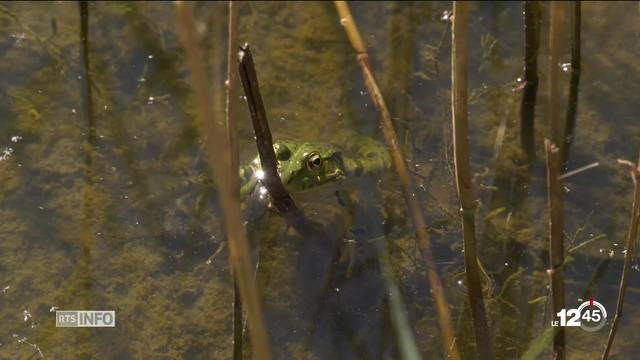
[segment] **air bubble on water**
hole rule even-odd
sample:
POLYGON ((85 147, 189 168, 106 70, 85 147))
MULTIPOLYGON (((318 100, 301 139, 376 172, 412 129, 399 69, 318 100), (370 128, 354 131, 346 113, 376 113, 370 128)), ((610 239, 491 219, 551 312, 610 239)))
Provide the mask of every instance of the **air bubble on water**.
POLYGON ((0 290, 0 294, 1 293, 5 294, 10 288, 10 285, 8 285, 4 287, 0 290))
POLYGON ((446 22, 450 22, 453 14, 451 10, 444 10, 440 18, 440 20, 446 22))
POLYGON ((151 96, 149 96, 147 100, 147 104, 150 105, 154 103, 155 97, 151 96))
POLYGON ((340 292, 340 288, 335 288, 335 290, 334 288, 335 292, 340 292))
POLYGON ((19 136, 15 135, 17 136, 12 136, 11 139, 12 142, 16 143, 23 139, 21 136, 19 136))
POLYGON ((40 210, 44 210, 44 207, 43 206, 39 206, 38 207, 40 210))
POLYGON ((561 63, 560 66, 563 72, 567 72, 571 70, 572 68, 572 64, 570 63, 561 63))
POLYGON ((71 111, 73 114, 76 114, 77 112, 75 108, 72 108, 71 111))
POLYGON ((28 321, 32 320, 32 316, 28 310, 23 310, 24 320, 24 322, 28 322, 28 321))
POLYGON ((9 147, 6 147, 0 151, 0 161, 4 161, 9 159, 13 155, 14 151, 13 149, 9 147))
POLYGON ((361 90, 360 93, 361 96, 367 95, 367 92, 363 90, 361 90))
POLYGON ((640 265, 638 264, 634 264, 632 267, 632 269, 637 270, 635 271, 640 271, 640 265))
POLYGON ((148 54, 148 59, 153 59, 154 57, 154 56, 150 54, 149 56, 148 54))
POLYGON ((611 259, 613 257, 615 253, 614 250, 609 250, 608 254, 611 259))

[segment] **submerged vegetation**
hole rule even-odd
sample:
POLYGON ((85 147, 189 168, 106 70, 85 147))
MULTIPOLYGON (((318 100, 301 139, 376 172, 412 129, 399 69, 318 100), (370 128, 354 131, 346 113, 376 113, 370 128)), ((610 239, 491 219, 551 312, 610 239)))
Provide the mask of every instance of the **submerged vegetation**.
POLYGON ((465 57, 458 64, 466 69, 466 93, 452 89, 452 49, 452 3, 445 2, 349 3, 352 18, 346 16, 344 2, 328 3, 234 3, 238 34, 228 34, 229 3, 188 3, 190 20, 179 23, 174 4, 149 2, 31 3, 0 3, 0 72, 0 185, 0 358, 215 358, 264 357, 306 359, 347 358, 464 358, 541 358, 555 353, 570 359, 601 357, 632 358, 639 340, 640 270, 636 257, 638 192, 629 223, 632 188, 628 170, 638 182, 637 164, 615 159, 636 159, 640 143, 637 68, 637 3, 551 4, 529 1, 489 4, 470 2, 464 26, 469 30, 465 57), (228 117, 225 121, 225 81, 233 71, 235 42, 250 42, 272 139, 331 144, 348 154, 357 154, 362 136, 391 145, 394 168, 343 183, 347 196, 318 196, 295 201, 312 227, 306 230, 278 215, 257 223, 228 210, 238 205, 235 169, 253 159, 257 151, 251 114, 239 85, 229 87, 228 117), (574 308, 593 297, 604 305, 616 325, 590 332, 566 327, 563 342, 549 325, 559 307, 574 308), (54 310, 114 309, 118 325, 112 329, 56 329, 54 310), (545 137, 558 145, 553 168, 564 175, 549 183, 555 194, 548 199, 545 137), (451 123, 453 92, 467 104, 455 110, 467 116, 467 133, 451 123), (234 247, 244 230, 252 252, 234 247), (554 6, 563 8, 564 17, 550 16, 554 6), (208 118, 216 133, 202 131, 208 118), (550 252, 549 217, 555 242, 550 252), (460 173, 462 159, 468 159, 468 171, 460 173), (193 66, 194 53, 205 63, 193 66))

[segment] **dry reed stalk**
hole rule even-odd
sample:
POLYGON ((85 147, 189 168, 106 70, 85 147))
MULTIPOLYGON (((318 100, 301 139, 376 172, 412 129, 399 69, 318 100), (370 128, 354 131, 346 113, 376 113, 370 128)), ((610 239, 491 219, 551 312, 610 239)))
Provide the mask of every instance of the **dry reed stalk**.
MULTIPOLYGON (((564 287, 564 238, 563 228, 564 224, 563 213, 563 189, 562 180, 559 179, 561 172, 561 157, 560 150, 549 140, 545 138, 545 150, 547 166, 547 175, 548 197, 550 235, 549 244, 549 272, 551 285, 552 305, 552 311, 554 315, 561 311, 564 307, 565 300, 564 287)), ((554 334, 553 341, 554 359, 565 359, 565 333, 563 327, 558 327, 554 334)))
POLYGON ((577 115, 578 97, 578 92, 580 79, 581 63, 581 5, 580 1, 572 1, 572 28, 571 51, 571 77, 569 91, 569 97, 566 115, 564 133, 564 144, 562 156, 563 163, 567 162, 570 147, 573 141, 575 127, 577 115))
POLYGON ((397 135, 392 124, 391 117, 385 103, 370 66, 365 46, 348 6, 345 1, 334 1, 335 5, 343 27, 357 56, 357 60, 361 68, 366 86, 377 111, 380 115, 379 119, 385 141, 389 150, 393 165, 398 175, 406 203, 414 225, 418 242, 423 255, 427 270, 427 274, 438 313, 440 327, 443 334, 443 341, 444 351, 450 359, 459 359, 460 357, 455 341, 449 308, 449 304, 446 299, 442 285, 436 270, 429 236, 423 214, 417 199, 414 185, 408 171, 407 166, 398 143, 397 135))
POLYGON ((634 186, 634 195, 629 228, 627 240, 626 251, 621 279, 619 288, 616 311, 608 338, 607 344, 602 356, 603 360, 607 360, 609 355, 619 323, 622 314, 629 273, 631 266, 631 259, 635 257, 636 249, 636 244, 638 233, 638 225, 640 221, 640 157, 637 164, 624 160, 618 160, 619 163, 627 167, 630 171, 634 186))
POLYGON ((465 267, 468 292, 468 298, 471 311, 476 343, 480 359, 493 359, 493 354, 492 340, 483 298, 476 246, 475 231, 475 211, 476 205, 473 195, 469 157, 469 152, 467 106, 467 73, 466 68, 467 62, 468 2, 453 2, 452 54, 452 115, 454 159, 457 189, 459 199, 461 206, 465 267))
POLYGON ((552 142, 561 148, 561 152, 564 145, 563 132, 564 128, 560 116, 560 103, 561 97, 559 80, 559 68, 560 44, 563 28, 564 9, 565 3, 558 1, 554 1, 549 4, 550 8, 550 18, 549 41, 550 50, 549 59, 549 90, 551 137, 552 142))
MULTIPOLYGON (((237 134, 236 113, 238 106, 238 96, 239 84, 237 71, 238 67, 237 48, 238 50, 238 25, 239 13, 238 8, 239 4, 233 1, 229 1, 228 22, 228 42, 227 65, 227 73, 226 122, 227 136, 231 150, 231 165, 232 173, 237 172, 239 168, 237 134)), ((237 188, 233 190, 239 194, 239 182, 233 182, 237 188)))
POLYGON ((297 232, 308 240, 320 234, 314 231, 310 223, 306 218, 303 212, 298 208, 293 199, 284 187, 278 172, 277 160, 273 146, 272 134, 270 130, 264 105, 261 95, 255 67, 249 45, 245 44, 240 50, 238 68, 252 120, 256 143, 264 176, 263 182, 269 193, 272 202, 283 217, 288 225, 294 228, 297 232))
MULTIPOLYGON (((227 138, 229 142, 230 154, 231 174, 239 173, 239 153, 237 139, 237 127, 236 110, 238 106, 238 79, 237 70, 238 22, 238 5, 233 1, 229 1, 228 12, 228 37, 227 60, 226 107, 226 124, 227 138)), ((237 280, 234 275, 233 324, 233 360, 239 360, 243 358, 243 319, 242 302, 238 286, 237 280)), ((232 182, 234 196, 240 198, 239 189, 239 182, 232 182)))
POLYGON ((525 1, 525 8, 524 12, 525 24, 525 30, 524 85, 520 114, 521 118, 520 138, 522 147, 527 155, 529 163, 535 158, 535 130, 534 126, 535 116, 535 106, 539 79, 538 76, 537 63, 539 44, 541 13, 541 7, 539 1, 525 1))
POLYGON ((232 182, 237 181, 237 174, 231 174, 231 161, 229 143, 225 135, 226 131, 224 127, 214 119, 213 112, 210 104, 211 96, 206 79, 205 67, 199 47, 191 8, 188 2, 177 1, 175 4, 178 18, 181 38, 190 66, 194 90, 198 100, 200 124, 204 129, 208 154, 208 162, 213 172, 224 214, 225 226, 228 234, 231 264, 239 287, 243 303, 247 305, 248 320, 250 328, 249 333, 253 349, 253 357, 260 359, 271 359, 271 350, 266 329, 264 324, 256 287, 254 282, 247 238, 242 224, 239 197, 234 195, 232 182))

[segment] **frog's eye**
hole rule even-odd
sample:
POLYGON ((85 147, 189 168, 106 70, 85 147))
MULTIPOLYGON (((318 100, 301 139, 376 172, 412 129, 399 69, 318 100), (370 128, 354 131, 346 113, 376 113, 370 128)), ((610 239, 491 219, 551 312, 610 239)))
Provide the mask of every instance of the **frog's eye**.
POLYGON ((318 170, 322 165, 322 158, 319 154, 314 152, 314 153, 309 154, 307 158, 307 166, 309 170, 318 170))

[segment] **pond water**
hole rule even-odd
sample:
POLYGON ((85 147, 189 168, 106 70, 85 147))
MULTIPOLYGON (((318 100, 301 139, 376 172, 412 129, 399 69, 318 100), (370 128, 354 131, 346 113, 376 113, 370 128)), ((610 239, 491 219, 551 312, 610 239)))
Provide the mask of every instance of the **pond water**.
MULTIPOLYGON (((174 5, 168 2, 90 2, 86 37, 88 73, 83 72, 80 8, 76 2, 0 3, 0 214, 0 359, 113 359, 231 359, 233 286, 215 184, 206 164, 188 64, 179 36, 174 5), (115 328, 58 328, 54 310, 115 310, 115 328)), ((389 251, 391 274, 399 289, 421 358, 443 358, 441 332, 422 260, 394 170, 373 177, 358 179, 348 188, 358 203, 349 216, 333 198, 317 198, 299 204, 308 216, 326 229, 327 241, 307 243, 275 217, 249 231, 253 245, 261 244, 257 281, 275 359, 390 359, 402 357, 391 319, 389 281, 382 274, 377 245, 389 251), (345 256, 345 238, 354 239, 353 256, 345 256)), ((551 346, 543 335, 551 320, 548 282, 548 229, 543 139, 550 136, 548 82, 548 4, 543 4, 535 135, 537 156, 529 171, 523 165, 518 136, 521 93, 516 90, 523 66, 523 2, 472 2, 468 70, 470 138, 474 193, 478 203, 476 230, 480 259, 493 283, 486 302, 497 358, 519 358, 536 343, 542 343, 542 356, 549 356, 551 346)), ((640 146, 637 2, 589 2, 582 4, 582 63, 576 128, 566 171, 599 161, 599 166, 564 180, 566 248, 585 244, 569 255, 566 267, 566 305, 572 309, 591 296, 604 305, 613 319, 628 227, 633 184, 627 171, 614 161, 618 158, 636 160, 640 146)), ((463 270, 462 237, 453 170, 450 99, 450 25, 442 16, 453 6, 448 2, 352 2, 351 9, 365 42, 418 191, 454 323, 456 341, 463 358, 475 358, 476 353, 466 296, 459 280, 463 270)), ((274 138, 333 143, 348 150, 357 146, 355 134, 383 141, 377 117, 347 37, 331 2, 257 2, 240 4, 240 41, 250 42, 274 138)), ((214 113, 222 119, 225 99, 227 8, 226 3, 193 3, 212 84, 214 113)), ((632 359, 639 348, 640 267, 634 258, 623 316, 612 352, 617 359, 632 359)), ((567 327, 567 358, 598 358, 606 343, 608 326, 594 333, 567 327)), ((247 104, 240 101, 238 124, 241 163, 250 161, 257 154, 247 104)), ((570 26, 567 20, 560 62, 570 63, 570 26)), ((562 71, 562 113, 566 110, 570 71, 562 71)))

